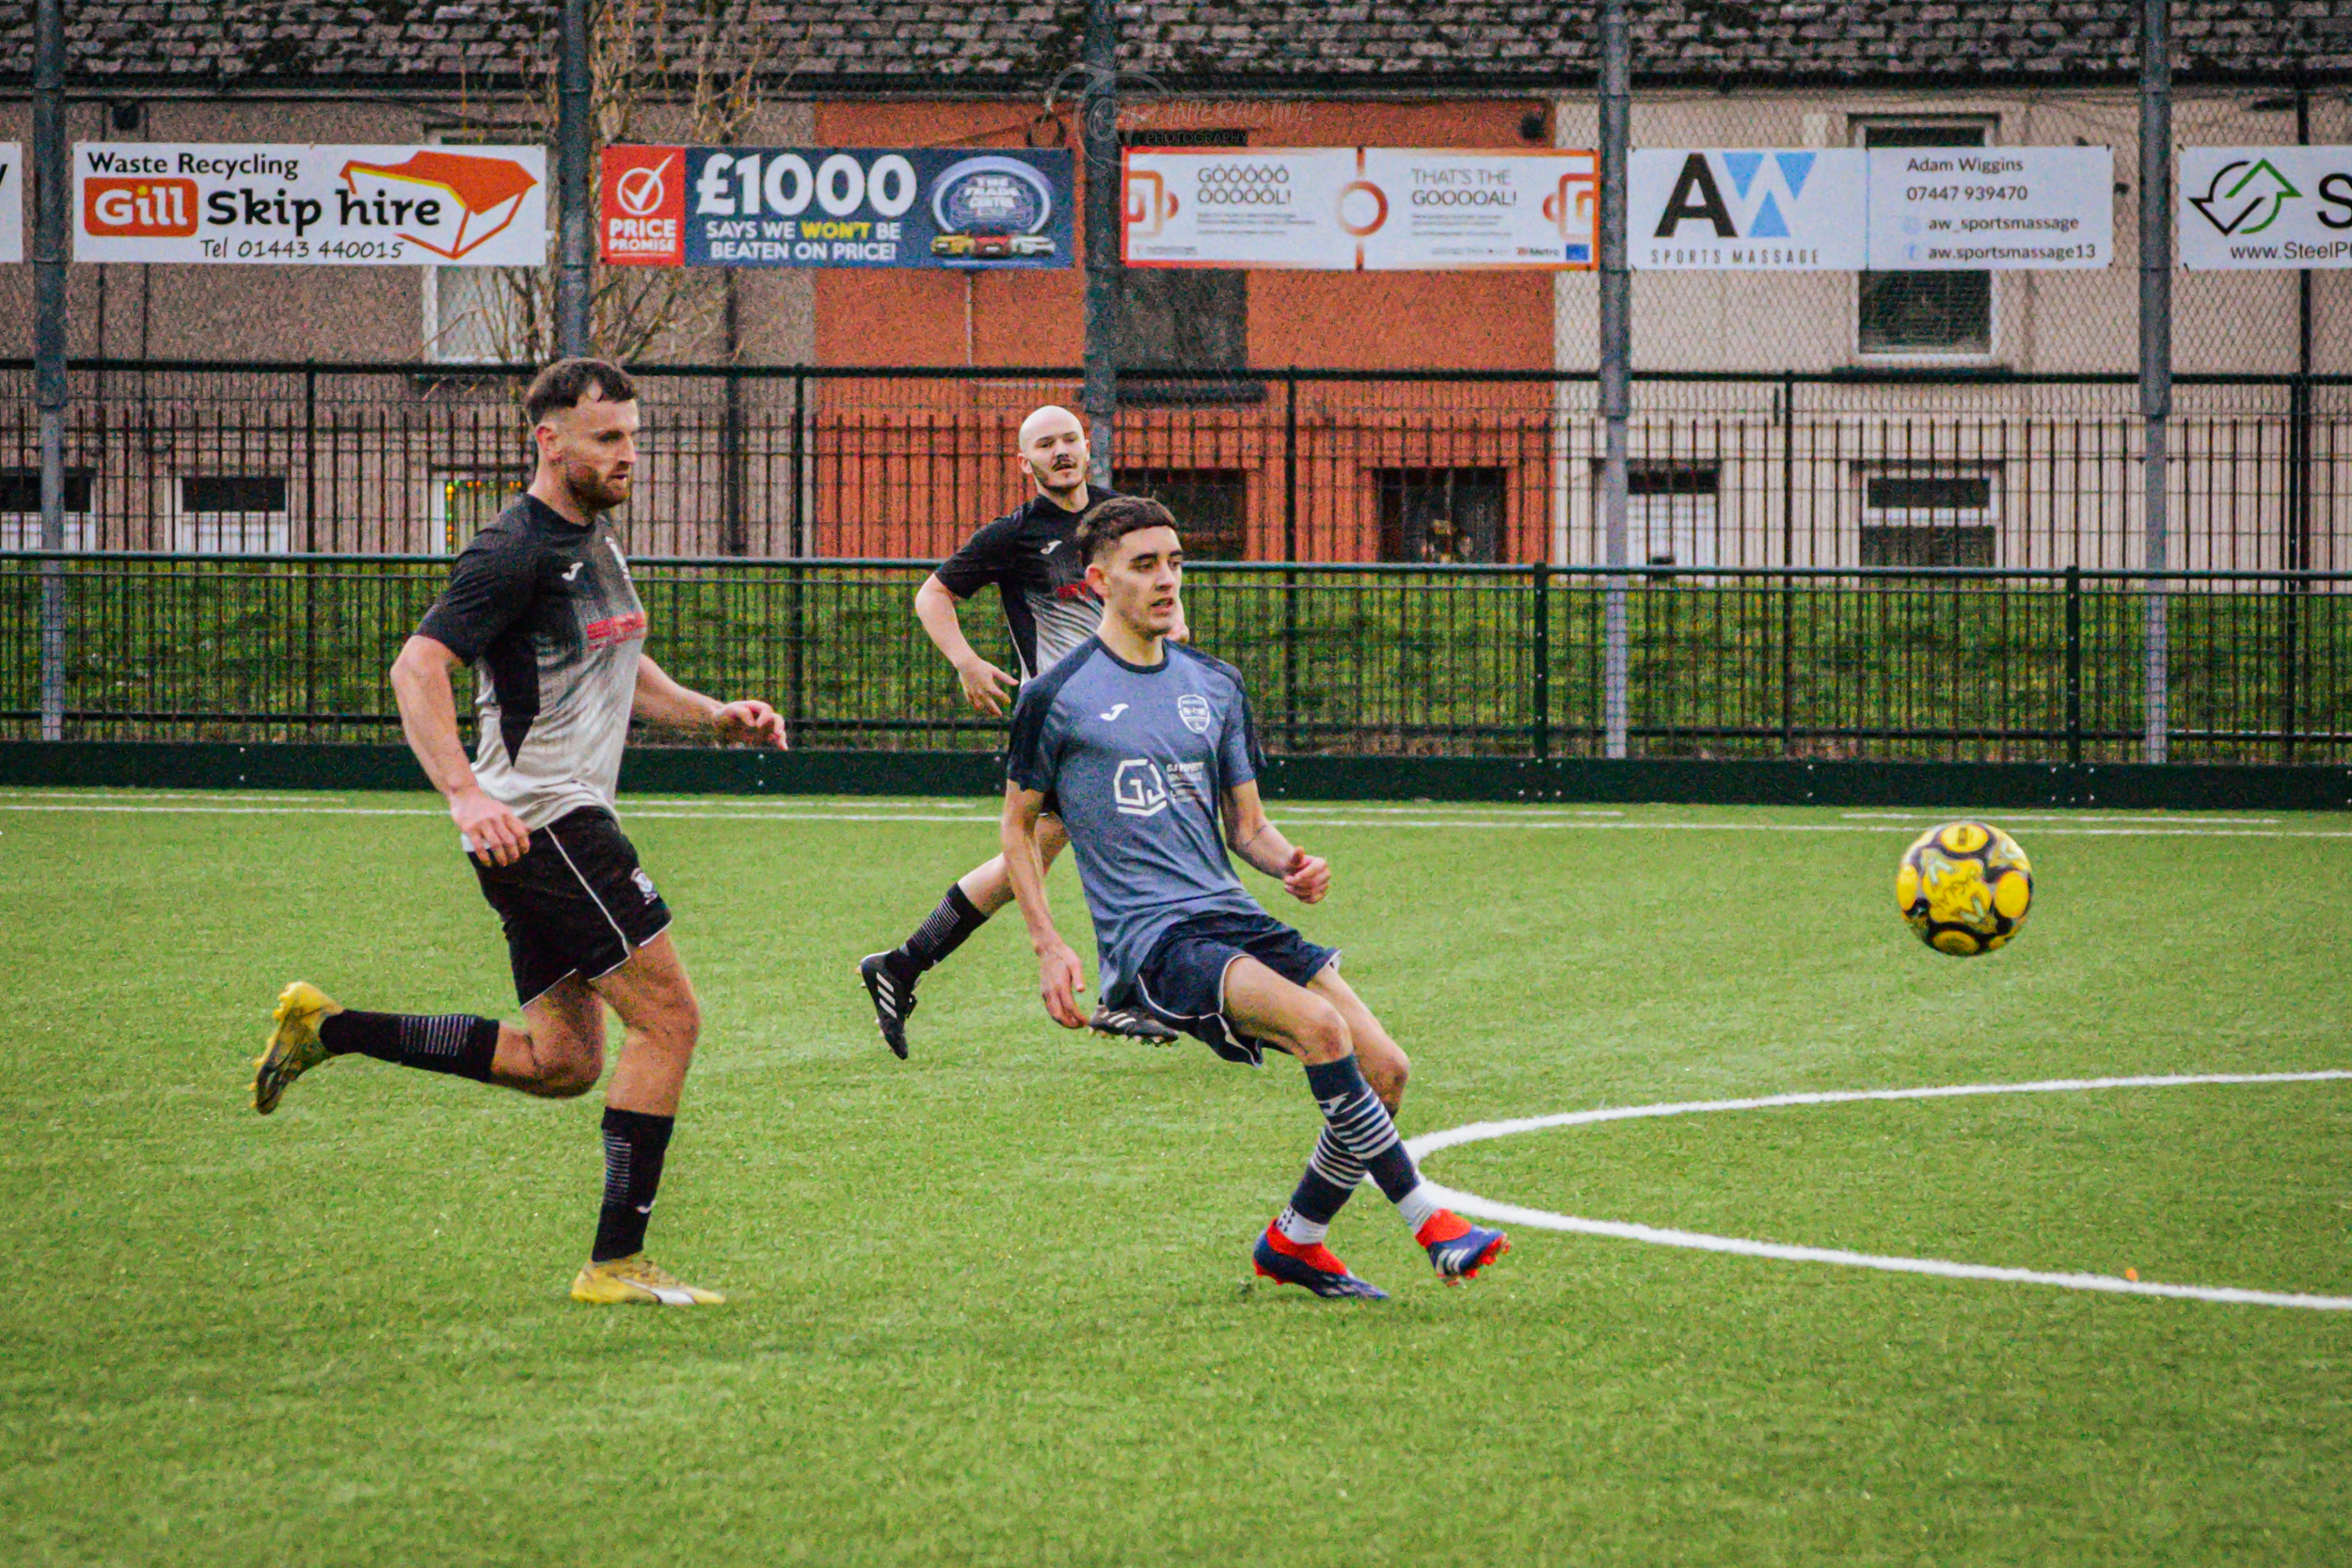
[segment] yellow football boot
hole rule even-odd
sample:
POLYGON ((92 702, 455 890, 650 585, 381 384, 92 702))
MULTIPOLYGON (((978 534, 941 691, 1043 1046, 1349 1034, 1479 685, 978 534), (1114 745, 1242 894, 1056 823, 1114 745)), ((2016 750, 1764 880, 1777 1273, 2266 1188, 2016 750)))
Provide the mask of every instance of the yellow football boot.
POLYGON ((583 1265, 569 1290, 573 1301, 604 1305, 722 1306, 727 1299, 719 1292, 685 1284, 641 1254, 583 1265))
POLYGON ((274 1111, 287 1086, 305 1071, 329 1059, 331 1055, 320 1039, 317 1026, 326 1018, 346 1010, 309 982, 296 981, 283 988, 274 1010, 274 1027, 267 1037, 264 1054, 257 1058, 252 1095, 255 1111, 265 1116, 274 1111))

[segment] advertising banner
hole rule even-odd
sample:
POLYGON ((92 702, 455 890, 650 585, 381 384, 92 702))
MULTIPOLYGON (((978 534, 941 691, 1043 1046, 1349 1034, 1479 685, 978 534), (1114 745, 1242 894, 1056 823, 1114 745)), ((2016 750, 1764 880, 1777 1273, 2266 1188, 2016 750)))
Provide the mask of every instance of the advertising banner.
POLYGON ((2109 148, 1878 148, 1869 151, 1867 265, 1872 270, 2067 270, 2107 267, 2113 261, 2113 169, 2109 148))
POLYGON ((1069 150, 754 148, 627 146, 604 150, 598 230, 600 254, 607 264, 661 266, 1023 269, 1067 268, 1074 264, 1073 160, 1069 150))
POLYGON ((0 263, 24 261, 24 209, 23 193, 25 166, 22 146, 15 143, 0 143, 0 263))
POLYGON ((72 150, 75 261, 365 265, 540 265, 548 256, 545 150, 538 147, 77 143, 72 150))
POLYGON ((2179 154, 2179 264, 2192 270, 2352 268, 2352 147, 2337 145, 2257 148, 2188 148, 2179 154))
POLYGON ((1378 149, 1375 148, 1171 150, 1136 148, 1125 155, 1123 246, 1128 266, 1384 270, 1590 269, 1597 255, 1597 157, 1590 151, 1378 149))
POLYGON ((1810 271, 1859 269, 1865 265, 1867 155, 1862 150, 1709 149, 1632 150, 1629 163, 1629 245, 1630 265, 1637 270, 1810 271))

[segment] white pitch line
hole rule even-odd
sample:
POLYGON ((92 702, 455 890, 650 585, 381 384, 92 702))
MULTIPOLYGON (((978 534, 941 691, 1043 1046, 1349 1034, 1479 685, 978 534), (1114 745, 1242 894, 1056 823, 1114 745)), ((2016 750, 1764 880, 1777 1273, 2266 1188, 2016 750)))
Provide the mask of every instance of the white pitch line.
MULTIPOLYGON (((1900 823, 1788 823, 1526 819, 1514 815, 1481 818, 1409 818, 1317 817, 1309 813, 1291 813, 1292 819, 1315 828, 1406 828, 1537 832, 1850 832, 1899 833, 1910 830, 1900 823)), ((114 814, 396 816, 439 816, 446 814, 435 808, 377 808, 334 805, 235 806, 146 804, 103 800, 66 802, 0 800, 0 812, 114 814)), ((624 807, 623 819, 660 819, 721 822, 956 823, 982 826, 999 821, 994 815, 825 810, 660 811, 624 807)), ((2202 829, 2193 827, 2071 828, 2051 826, 2039 829, 2035 836, 2249 838, 2328 840, 2352 838, 2352 831, 2202 829)))
MULTIPOLYGON (((1441 1201, 1463 1212, 1532 1227, 1595 1235, 1685 1249, 1952 1278, 2042 1285, 2099 1292, 2330 1311, 2352 1311, 2352 1297, 2143 1281, 2105 1275, 2048 1272, 1781 1243, 1575 1216, 1499 1202, 1455 1189, 1438 1187, 1441 1201)), ((2352 1070, 2325 1069, 2287 1073, 2139 1076, 1856 1091, 1797 1093, 1745 1099, 1615 1107, 1465 1125, 1407 1139, 1406 1147, 1417 1162, 1443 1148, 1558 1127, 1701 1113, 1845 1103, 2129 1088, 2352 1081, 2352 1070)))
MULTIPOLYGON (((1979 817, 1997 816, 2001 822, 2088 822, 2126 823, 2149 826, 2280 826, 2281 819, 2212 816, 2168 816, 2153 814, 2111 815, 2059 813, 2030 814, 1969 812, 1957 815, 1979 817)), ((1953 813, 1851 812, 1839 813, 1843 819, 1914 822, 1931 826, 1953 819, 1953 813)))

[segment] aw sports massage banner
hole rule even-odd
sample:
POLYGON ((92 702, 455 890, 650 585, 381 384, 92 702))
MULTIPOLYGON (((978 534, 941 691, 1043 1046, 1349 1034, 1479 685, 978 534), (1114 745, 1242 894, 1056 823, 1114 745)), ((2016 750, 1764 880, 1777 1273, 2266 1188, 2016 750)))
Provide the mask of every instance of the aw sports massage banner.
POLYGON ((1629 261, 1636 270, 1811 271, 2060 270, 2106 267, 2113 261, 2112 153, 2107 148, 1748 149, 1643 149, 1630 153, 1629 192, 1629 261))
POLYGON ((538 266, 548 256, 545 150, 538 147, 79 143, 72 148, 74 261, 86 262, 538 266))
POLYGON ((742 148, 621 146, 601 153, 599 251, 607 265, 664 266, 1023 269, 1065 268, 1074 265, 1073 159, 1069 150, 742 148))
POLYGON ((1253 147, 1218 150, 1130 150, 1124 157, 1123 255, 1127 266, 1347 270, 1589 270, 1597 257, 1597 154, 1580 150, 1484 150, 1359 148, 1285 149, 1253 147))

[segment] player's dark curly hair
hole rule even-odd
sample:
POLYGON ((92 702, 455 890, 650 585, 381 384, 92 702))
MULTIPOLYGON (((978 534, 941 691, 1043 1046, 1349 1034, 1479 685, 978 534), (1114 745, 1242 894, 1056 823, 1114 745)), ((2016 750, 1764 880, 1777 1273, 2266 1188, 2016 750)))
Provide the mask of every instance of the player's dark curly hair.
POLYGON ((534 428, 552 411, 576 407, 594 386, 603 401, 618 403, 636 400, 638 393, 634 380, 617 365, 597 358, 567 357, 549 363, 537 373, 525 394, 524 408, 529 423, 534 428))
POLYGON ((1120 538, 1142 530, 1158 527, 1175 529, 1179 526, 1169 510, 1157 500, 1144 498, 1114 497, 1102 500, 1083 514, 1075 531, 1075 540, 1082 560, 1090 564, 1120 538))

